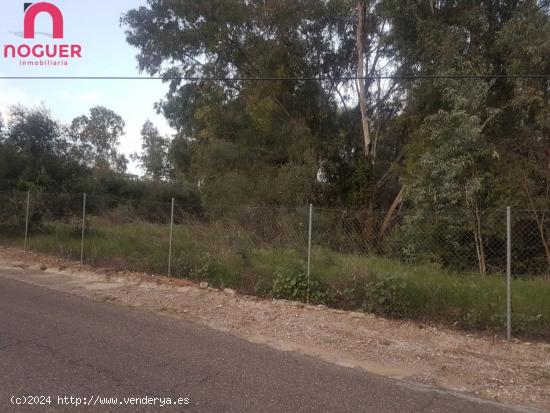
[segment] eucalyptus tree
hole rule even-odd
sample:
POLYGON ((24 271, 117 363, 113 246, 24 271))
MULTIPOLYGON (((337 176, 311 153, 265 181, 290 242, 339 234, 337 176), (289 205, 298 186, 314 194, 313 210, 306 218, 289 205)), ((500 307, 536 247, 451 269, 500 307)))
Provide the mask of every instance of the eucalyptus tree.
MULTIPOLYGON (((548 162, 544 147, 548 148, 548 83, 540 79, 518 79, 513 76, 548 73, 550 35, 548 30, 549 18, 547 2, 498 0, 424 3, 390 0, 386 3, 393 11, 391 41, 395 48, 400 67, 408 70, 408 74, 422 76, 498 76, 494 78, 462 79, 429 79, 409 84, 406 107, 401 116, 411 139, 405 150, 406 165, 402 172, 402 182, 406 188, 405 199, 415 215, 434 221, 440 208, 470 211, 461 218, 463 228, 469 228, 473 236, 481 274, 487 270, 487 245, 500 236, 484 223, 497 219, 504 204, 528 202, 527 190, 542 202, 550 202, 545 190, 548 162), (507 79, 501 75, 513 75, 507 79)), ((435 238, 439 231, 433 225, 435 238)))
MULTIPOLYGON (((192 159, 189 171, 197 185, 210 194, 219 193, 225 200, 235 196, 235 185, 243 188, 242 201, 287 202, 306 202, 316 197, 326 202, 344 202, 354 198, 363 198, 362 205, 371 203, 368 196, 381 173, 368 166, 358 167, 368 162, 361 153, 375 154, 387 124, 373 122, 372 145, 362 139, 360 107, 353 79, 357 73, 357 27, 356 2, 347 0, 230 0, 222 2, 150 0, 147 5, 128 12, 123 18, 129 43, 139 48, 138 61, 141 70, 165 77, 170 84, 167 97, 157 106, 192 148, 192 159), (364 195, 350 196, 349 191, 359 191, 364 195), (196 79, 188 82, 180 81, 181 77, 196 79), (345 184, 352 181, 361 182, 356 186, 345 184), (255 78, 272 78, 260 82, 255 78), (228 195, 226 188, 233 188, 228 195)), ((365 65, 369 65, 368 76, 390 71, 389 50, 381 39, 388 27, 376 18, 368 21, 362 41, 366 46, 365 65)), ((397 110, 386 110, 388 101, 397 108, 396 100, 388 99, 396 87, 382 84, 379 93, 369 93, 376 88, 376 82, 368 81, 363 84, 368 91, 367 106, 373 117, 387 121, 397 110)))
POLYGON ((119 153, 119 149, 120 139, 124 134, 125 123, 121 116, 117 114, 113 111, 101 106, 90 108, 90 114, 77 117, 72 122, 70 128, 70 132, 75 143, 80 151, 80 157, 83 161, 85 165, 99 169, 111 170, 122 173, 126 171, 128 161, 125 156, 119 153))
POLYGON ((147 177, 157 182, 168 180, 171 174, 171 166, 169 160, 169 156, 170 142, 169 138, 162 136, 159 131, 149 119, 144 124, 141 131, 142 143, 142 150, 140 154, 133 156, 133 159, 138 161, 144 170, 147 177))

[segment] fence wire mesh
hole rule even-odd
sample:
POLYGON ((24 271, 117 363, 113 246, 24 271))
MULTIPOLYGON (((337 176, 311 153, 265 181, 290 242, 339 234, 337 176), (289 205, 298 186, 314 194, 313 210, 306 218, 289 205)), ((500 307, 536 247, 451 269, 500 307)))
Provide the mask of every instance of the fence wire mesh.
MULTIPOLYGON (((361 309, 387 316, 404 317, 451 324, 464 328, 503 330, 506 325, 507 224, 505 208, 489 210, 394 211, 390 213, 364 210, 313 208, 311 240, 311 250, 308 250, 310 210, 308 206, 294 208, 255 206, 207 206, 175 203, 173 210, 171 200, 156 202, 91 194, 86 196, 86 208, 83 212, 83 194, 32 194, 14 192, 0 194, 0 215, 1 240, 2 244, 75 259, 83 252, 84 262, 93 265, 189 278, 223 288, 232 288, 250 294, 307 301, 347 309, 361 309), (308 258, 311 264, 311 277, 307 272, 308 258)), ((515 332, 550 338, 550 211, 514 209, 512 215, 512 272, 515 278, 513 300, 515 332)))
POLYGON ((512 267, 514 275, 521 275, 525 276, 534 275, 545 275, 548 280, 550 280, 550 211, 526 210, 514 210, 512 216, 512 231, 513 235, 512 252, 512 267))
POLYGON ((80 258, 80 241, 82 214, 82 195, 68 194, 33 194, 13 194, 10 198, 16 200, 17 211, 14 219, 8 220, 3 219, 3 223, 8 226, 6 234, 14 244, 21 235, 28 234, 28 239, 22 244, 29 249, 70 258, 80 258))

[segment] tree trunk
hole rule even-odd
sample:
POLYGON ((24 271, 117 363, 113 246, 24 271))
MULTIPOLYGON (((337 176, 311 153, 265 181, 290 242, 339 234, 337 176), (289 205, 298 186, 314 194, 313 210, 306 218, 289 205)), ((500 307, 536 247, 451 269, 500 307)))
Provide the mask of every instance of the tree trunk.
POLYGON ((484 248, 484 244, 481 227, 481 220, 478 207, 476 201, 474 201, 475 205, 475 221, 474 234, 478 259, 480 274, 484 277, 486 274, 486 260, 484 248))
POLYGON ((384 236, 392 221, 394 215, 397 209, 403 202, 404 197, 405 187, 402 187, 396 198, 393 203, 388 212, 382 224, 380 231, 380 236, 384 236))
POLYGON ((434 2, 434 0, 428 0, 430 7, 432 15, 435 15, 434 2))
MULTIPOLYGON (((545 250, 545 253, 548 266, 548 273, 547 278, 550 279, 550 238, 546 237, 545 225, 546 217, 546 211, 542 211, 539 216, 538 210, 534 202, 532 195, 527 188, 528 188, 526 175, 524 173, 524 192, 529 202, 530 207, 538 228, 542 243, 545 250)), ((550 195, 550 180, 548 180, 547 185, 546 196, 550 195)), ((550 162, 548 166, 550 168, 550 162)))
POLYGON ((367 3, 365 0, 360 0, 357 5, 357 11, 358 17, 356 41, 357 55, 357 75, 356 84, 362 121, 363 134, 365 155, 367 159, 372 158, 372 143, 370 133, 370 129, 367 102, 367 95, 365 75, 365 53, 366 31, 367 3))
POLYGON ((467 208, 472 210, 472 230, 474 237, 479 268, 480 274, 484 277, 486 274, 486 260, 484 248, 484 242, 482 233, 480 211, 475 196, 471 197, 469 196, 467 191, 465 189, 465 199, 467 208))

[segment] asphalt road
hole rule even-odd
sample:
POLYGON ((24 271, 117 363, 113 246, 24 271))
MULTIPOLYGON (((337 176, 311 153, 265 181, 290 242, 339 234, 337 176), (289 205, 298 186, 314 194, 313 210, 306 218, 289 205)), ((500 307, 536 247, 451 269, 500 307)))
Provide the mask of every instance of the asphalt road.
POLYGON ((265 346, 252 344, 238 338, 191 323, 109 303, 97 302, 6 279, 0 276, 0 412, 81 412, 262 412, 432 412, 491 413, 513 411, 491 404, 456 396, 445 392, 417 388, 357 370, 344 368, 299 355, 277 351, 265 346), (117 403, 124 403, 123 397, 189 398, 190 405, 170 406, 94 406, 58 405, 58 397, 72 396, 97 402, 97 397, 118 397, 117 403), (11 396, 31 396, 52 396, 50 404, 32 407, 11 405, 11 396))

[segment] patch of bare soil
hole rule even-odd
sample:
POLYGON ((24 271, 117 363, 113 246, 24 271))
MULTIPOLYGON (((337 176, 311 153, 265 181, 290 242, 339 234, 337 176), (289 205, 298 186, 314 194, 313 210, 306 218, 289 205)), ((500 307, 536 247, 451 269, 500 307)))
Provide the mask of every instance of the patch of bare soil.
POLYGON ((389 320, 362 313, 347 312, 279 300, 261 300, 253 297, 241 296, 230 290, 220 291, 184 280, 178 280, 131 272, 118 272, 82 266, 77 263, 57 258, 10 249, 0 248, 0 265, 6 268, 20 268, 10 273, 13 277, 31 283, 103 301, 109 301, 142 308, 201 323, 215 329, 233 333, 250 341, 265 344, 280 350, 299 352, 347 367, 360 368, 376 374, 402 379, 408 382, 472 394, 486 399, 550 410, 550 344, 515 341, 510 344, 499 337, 459 332, 412 322, 389 320))

